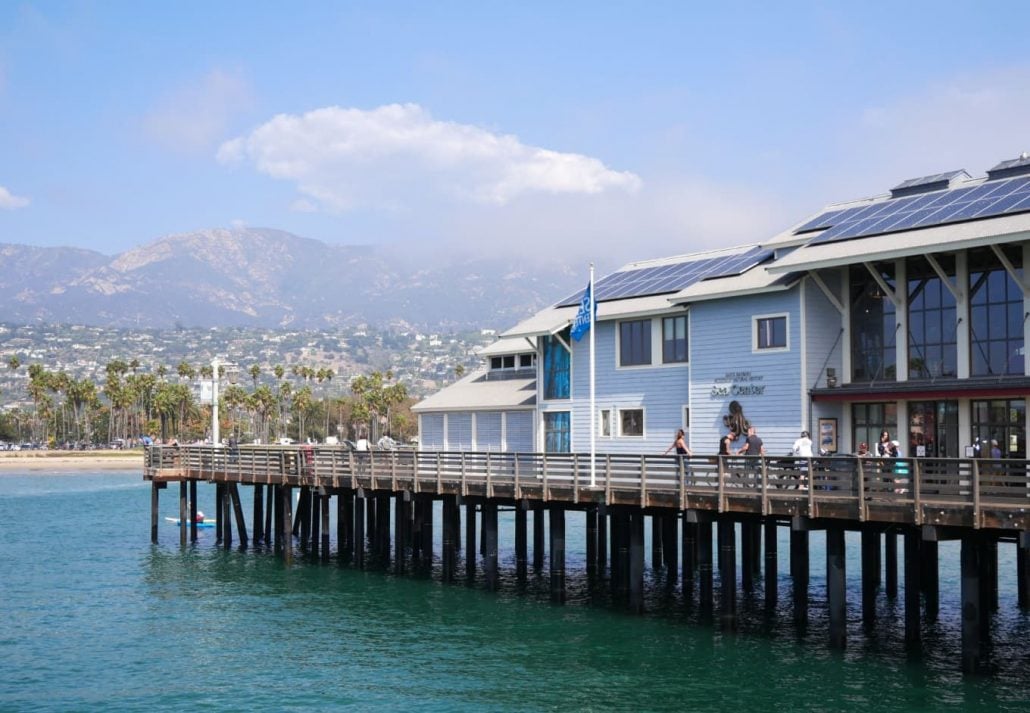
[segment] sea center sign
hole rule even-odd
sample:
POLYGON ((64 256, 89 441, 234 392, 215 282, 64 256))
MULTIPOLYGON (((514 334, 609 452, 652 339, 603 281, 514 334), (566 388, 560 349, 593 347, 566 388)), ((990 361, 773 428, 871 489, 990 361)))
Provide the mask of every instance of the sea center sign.
POLYGON ((749 371, 727 372, 724 376, 715 378, 710 393, 710 398, 719 398, 731 396, 764 396, 766 386, 763 382, 763 375, 757 375, 749 371))

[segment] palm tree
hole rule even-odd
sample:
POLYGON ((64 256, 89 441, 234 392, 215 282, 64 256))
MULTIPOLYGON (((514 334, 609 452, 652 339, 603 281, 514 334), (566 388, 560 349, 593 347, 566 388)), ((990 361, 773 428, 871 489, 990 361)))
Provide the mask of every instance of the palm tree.
POLYGON ((250 376, 252 380, 254 389, 256 389, 258 384, 258 380, 261 373, 261 367, 257 364, 253 364, 248 371, 250 376))

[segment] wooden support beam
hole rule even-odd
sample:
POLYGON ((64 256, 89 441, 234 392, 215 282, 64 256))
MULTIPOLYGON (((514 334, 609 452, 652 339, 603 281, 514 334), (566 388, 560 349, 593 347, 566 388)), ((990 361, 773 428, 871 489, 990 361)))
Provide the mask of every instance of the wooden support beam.
POLYGON ((1025 546, 1020 537, 1016 544, 1017 582, 1017 600, 1019 608, 1025 611, 1030 608, 1030 547, 1025 546))
POLYGON ((233 541, 232 526, 232 499, 228 484, 222 486, 221 508, 217 518, 222 527, 222 544, 225 549, 230 549, 233 541))
POLYGON ((273 537, 274 495, 276 486, 272 484, 268 484, 266 494, 267 506, 265 512, 264 540, 266 544, 271 544, 273 537))
POLYGON ((879 571, 879 560, 880 536, 878 531, 868 529, 861 532, 861 565, 862 587, 862 610, 863 624, 867 630, 871 630, 875 624, 876 616, 876 596, 878 587, 879 571))
POLYGON ((685 598, 689 600, 692 596, 697 565, 697 539, 698 527, 697 523, 690 523, 684 515, 682 526, 682 590, 685 598))
POLYGON ((327 493, 320 496, 321 512, 321 519, 322 523, 321 530, 322 535, 321 544, 321 560, 328 563, 330 555, 330 495, 327 493))
POLYGON ((589 578, 595 577, 597 572, 597 528, 598 516, 596 507, 591 506, 585 509, 585 535, 586 539, 585 543, 586 573, 589 578))
POLYGON ((767 519, 764 523, 764 530, 765 548, 764 553, 765 577, 764 586, 765 606, 767 611, 775 611, 778 595, 778 555, 777 522, 772 519, 767 519))
POLYGON ((235 517, 237 527, 237 531, 240 541, 241 546, 246 547, 248 540, 247 531, 241 499, 239 493, 237 483, 228 483, 228 493, 232 506, 235 517))
POLYGON ((443 496, 442 501, 442 536, 441 569, 442 582, 452 582, 454 578, 455 551, 454 542, 455 537, 453 516, 451 512, 452 507, 456 507, 451 496, 443 496))
POLYGON ((549 558, 550 580, 550 593, 552 602, 564 603, 566 598, 565 547, 565 508, 558 504, 552 503, 549 509, 549 516, 550 554, 549 558))
POLYGON ((264 485, 260 484, 254 484, 253 489, 253 541, 255 545, 259 544, 263 538, 264 505, 263 500, 264 485))
POLYGON ((939 611, 939 579, 938 542, 922 539, 920 546, 920 559, 921 565, 920 582, 923 595, 925 616, 930 621, 935 620, 939 611))
POLYGON ((664 560, 663 553, 663 542, 662 515, 658 514, 652 514, 650 518, 651 524, 651 567, 652 571, 657 572, 661 569, 664 560))
POLYGON ((702 614, 706 618, 711 618, 714 606, 712 539, 712 524, 709 520, 704 522, 692 523, 696 528, 697 556, 697 568, 699 584, 699 602, 702 614))
POLYGON ((983 643, 981 628, 982 618, 981 613, 982 603, 980 597, 982 589, 980 580, 982 573, 981 557, 983 553, 982 538, 979 532, 969 534, 962 538, 961 547, 961 583, 960 587, 962 628, 961 633, 961 667, 963 672, 969 674, 978 672, 981 668, 981 662, 983 643))
POLYGON ((545 544, 545 518, 544 504, 537 501, 534 505, 533 532, 533 569, 538 570, 543 568, 545 544))
POLYGON ((643 592, 644 554, 644 514, 640 509, 636 509, 627 516, 628 531, 628 589, 630 610, 637 613, 642 613, 644 609, 643 592))
POLYGON ((528 503, 524 499, 516 502, 515 513, 515 548, 516 574, 519 580, 525 579, 527 575, 528 563, 528 534, 527 529, 528 503))
POLYGON ((188 515, 190 522, 190 541, 194 543, 198 541, 197 511, 198 513, 197 496, 197 482, 194 480, 189 480, 189 511, 188 515))
POLYGON ((405 541, 406 543, 405 530, 406 515, 404 505, 405 501, 403 495, 399 493, 394 497, 394 534, 393 541, 394 551, 394 564, 396 573, 401 574, 405 572, 406 568, 405 541))
POLYGON ((188 524, 189 518, 187 500, 188 500, 187 491, 188 486, 186 481, 180 481, 179 486, 179 523, 180 545, 184 547, 187 543, 187 535, 189 528, 188 524))
POLYGON ((808 615, 808 591, 810 575, 809 546, 809 531, 792 529, 790 533, 792 587, 792 594, 795 625, 801 630, 807 625, 808 615))
POLYGON ((603 576, 607 566, 608 536, 608 510, 605 504, 601 503, 597 505, 597 527, 596 546, 597 550, 596 554, 597 572, 603 576))
POLYGON ((159 503, 159 497, 160 485, 157 481, 151 483, 151 541, 154 545, 158 543, 159 503))
POLYGON ((496 500, 484 500, 482 505, 483 539, 484 558, 483 563, 486 587, 490 591, 496 591, 498 587, 498 530, 497 507, 496 500))
POLYGON ((894 600, 897 596, 898 588, 898 555, 897 532, 894 530, 889 530, 884 533, 884 573, 885 593, 888 599, 894 600))
POLYGON ((749 595, 753 593, 754 589, 753 560, 755 559, 753 530, 754 524, 750 522, 741 522, 740 526, 741 536, 741 588, 744 593, 749 595))
POLYGON ((420 493, 423 507, 421 544, 421 553, 422 565, 426 571, 431 571, 433 565, 434 523, 434 499, 432 493, 420 493))
POLYGON ((846 582, 845 533, 842 526, 827 528, 826 536, 827 596, 829 612, 829 641, 831 648, 844 649, 846 641, 846 582))
POLYGON ((663 515, 663 530, 662 534, 663 544, 664 562, 666 570, 666 581, 669 586, 675 585, 678 574, 678 519, 675 513, 663 515))
POLYGON ((474 578, 476 569, 476 560, 478 552, 476 538, 477 527, 476 516, 476 503, 466 499, 466 513, 465 532, 466 536, 465 549, 465 553, 466 575, 470 581, 474 578))
POLYGON ((723 629, 733 629, 736 625, 736 530, 735 523, 728 519, 720 519, 717 524, 719 555, 720 583, 720 622, 723 629))
POLYGON ((360 569, 364 569, 365 565, 365 551, 366 545, 365 520, 367 513, 366 499, 364 496, 364 491, 359 489, 354 499, 353 534, 352 538, 353 546, 353 564, 360 569))
POLYGON ((920 609, 920 549, 921 537, 917 531, 909 529, 904 532, 905 572, 905 642, 910 645, 917 645, 921 638, 920 609))

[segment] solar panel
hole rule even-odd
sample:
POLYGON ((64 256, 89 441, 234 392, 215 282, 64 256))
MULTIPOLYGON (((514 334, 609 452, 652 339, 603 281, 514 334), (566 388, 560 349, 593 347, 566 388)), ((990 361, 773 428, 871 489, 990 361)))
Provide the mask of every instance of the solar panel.
MULTIPOLYGON (((739 275, 773 256, 773 251, 755 247, 744 252, 651 267, 646 267, 623 270, 603 277, 594 283, 595 298, 597 302, 677 292, 701 280, 739 275)), ((560 306, 579 305, 583 294, 582 290, 558 304, 560 306)))
POLYGON ((994 181, 974 186, 899 198, 824 213, 795 230, 795 235, 819 229, 825 229, 811 240, 809 244, 818 244, 913 229, 987 218, 1030 210, 1030 175, 994 181))

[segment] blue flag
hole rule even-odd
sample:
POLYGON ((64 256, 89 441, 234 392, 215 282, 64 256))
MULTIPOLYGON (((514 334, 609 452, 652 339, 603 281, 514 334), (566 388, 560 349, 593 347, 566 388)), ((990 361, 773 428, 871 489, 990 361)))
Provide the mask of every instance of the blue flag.
MULTIPOLYGON (((590 314, 591 298, 591 287, 589 281, 581 301, 580 308, 573 321, 571 328, 571 335, 574 340, 579 341, 590 329, 591 318, 590 314)), ((594 306, 594 314, 596 318, 596 303, 594 306)))

